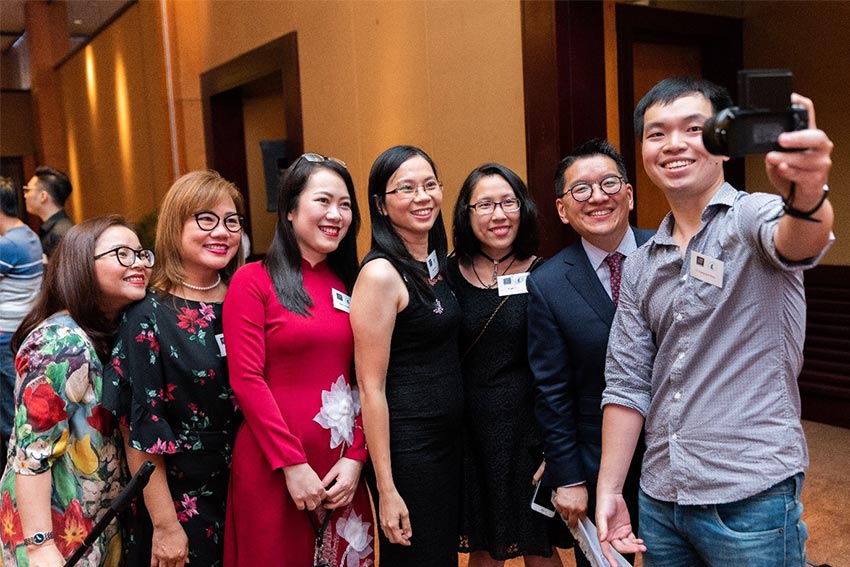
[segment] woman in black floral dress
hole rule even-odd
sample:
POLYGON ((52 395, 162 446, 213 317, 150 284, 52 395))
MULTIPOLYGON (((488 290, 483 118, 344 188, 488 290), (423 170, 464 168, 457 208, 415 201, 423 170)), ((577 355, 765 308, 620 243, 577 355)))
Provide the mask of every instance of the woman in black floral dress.
POLYGON ((242 199, 235 186, 210 170, 184 174, 169 190, 160 210, 155 251, 158 260, 146 298, 126 311, 104 386, 104 404, 120 418, 131 473, 147 459, 158 465, 141 499, 131 509, 126 520, 127 565, 181 567, 188 562, 194 566, 212 567, 222 564, 223 530, 232 443, 241 418, 229 384, 221 320, 222 304, 230 278, 241 263, 242 199))

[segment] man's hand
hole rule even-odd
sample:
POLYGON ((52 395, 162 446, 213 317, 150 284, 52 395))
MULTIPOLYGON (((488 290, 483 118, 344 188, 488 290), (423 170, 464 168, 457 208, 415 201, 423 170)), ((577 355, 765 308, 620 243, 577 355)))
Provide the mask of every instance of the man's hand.
POLYGON ((556 509, 571 528, 576 527, 580 519, 587 515, 588 499, 588 495, 586 485, 582 484, 580 485, 556 488, 554 502, 556 509))
POLYGON ((617 563, 611 555, 610 550, 611 544, 620 553, 630 554, 647 551, 643 540, 636 537, 631 526, 629 513, 624 499, 621 494, 612 494, 604 493, 597 491, 596 521, 598 535, 603 552, 612 567, 617 567, 617 563))
POLYGON ((779 144, 784 148, 800 151, 783 152, 775 151, 767 153, 765 160, 767 174, 770 181, 784 196, 788 196, 791 181, 796 184, 792 206, 797 210, 806 211, 815 207, 823 195, 822 186, 828 182, 828 175, 832 165, 831 158, 833 143, 822 130, 816 129, 815 110, 811 100, 795 93, 791 97, 792 104, 802 106, 807 110, 809 122, 808 129, 782 133, 779 137, 779 144))

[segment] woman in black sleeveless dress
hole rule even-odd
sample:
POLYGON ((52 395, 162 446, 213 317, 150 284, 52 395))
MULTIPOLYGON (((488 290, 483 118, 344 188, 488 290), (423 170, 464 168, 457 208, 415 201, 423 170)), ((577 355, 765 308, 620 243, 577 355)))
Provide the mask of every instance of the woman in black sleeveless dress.
POLYGON ((375 162, 368 178, 373 247, 363 264, 352 294, 351 322, 354 333, 356 373, 361 394, 361 411, 372 464, 366 472, 381 524, 379 554, 381 567, 456 567, 461 467, 460 437, 463 396, 457 341, 461 310, 445 279, 446 237, 441 215, 442 189, 432 160, 422 150, 409 146, 396 146, 384 152, 375 162))
POLYGON ((532 481, 542 475, 542 440, 534 415, 534 391, 527 351, 526 296, 523 277, 542 263, 537 256, 537 210, 523 182, 511 169, 490 162, 473 170, 463 184, 455 207, 453 233, 454 253, 449 260, 449 279, 461 305, 463 320, 459 339, 465 392, 463 480, 460 551, 470 553, 469 567, 500 567, 506 559, 523 556, 527 567, 560 567, 562 562, 552 546, 567 547, 573 543, 562 520, 557 516, 550 519, 531 509, 532 481))

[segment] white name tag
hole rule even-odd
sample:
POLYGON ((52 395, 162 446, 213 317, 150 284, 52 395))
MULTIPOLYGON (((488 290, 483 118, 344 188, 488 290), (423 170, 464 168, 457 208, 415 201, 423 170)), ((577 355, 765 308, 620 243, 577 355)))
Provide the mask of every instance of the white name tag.
POLYGON ((437 256, 436 251, 432 251, 427 258, 426 262, 429 274, 429 278, 433 279, 436 278, 439 273, 439 264, 437 256))
POLYGON ((499 296, 506 296, 527 293, 526 281, 529 274, 529 272, 525 272, 521 273, 513 274, 497 277, 499 296))
POLYGON ((692 250, 690 262, 690 275, 695 278, 715 286, 722 289, 723 285, 723 281, 724 263, 721 261, 692 250))
POLYGON ((217 343, 221 357, 226 357, 226 348, 223 334, 215 334, 215 339, 217 343))
POLYGON ((337 309, 345 312, 350 314, 350 309, 351 297, 348 295, 338 290, 332 288, 332 295, 333 307, 337 309))

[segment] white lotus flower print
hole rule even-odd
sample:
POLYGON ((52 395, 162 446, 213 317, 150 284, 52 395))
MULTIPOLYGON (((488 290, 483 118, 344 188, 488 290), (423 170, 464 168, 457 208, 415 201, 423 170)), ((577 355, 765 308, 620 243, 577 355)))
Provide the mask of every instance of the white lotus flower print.
POLYGON ((367 561, 361 566, 361 560, 370 556, 372 552, 372 548, 370 544, 373 539, 369 532, 370 523, 363 521, 361 516, 355 513, 353 509, 349 509, 348 516, 339 519, 336 524, 336 530, 338 535, 348 542, 349 545, 344 554, 345 560, 344 567, 363 567, 366 565, 371 565, 372 561, 367 561))
POLYGON ((331 431, 330 449, 334 449, 345 441, 350 447, 353 443, 353 434, 356 417, 360 411, 359 391, 352 389, 342 374, 332 385, 330 391, 322 390, 322 407, 320 411, 313 419, 322 426, 331 431))

